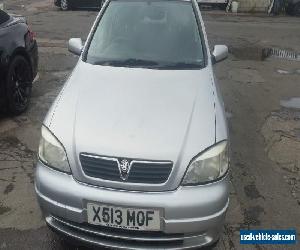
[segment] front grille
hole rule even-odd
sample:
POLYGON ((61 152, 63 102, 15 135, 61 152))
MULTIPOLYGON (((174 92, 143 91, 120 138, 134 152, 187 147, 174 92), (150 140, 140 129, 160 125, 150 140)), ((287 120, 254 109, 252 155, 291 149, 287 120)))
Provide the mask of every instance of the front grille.
POLYGON ((168 179, 172 166, 173 165, 169 163, 167 164, 162 164, 144 163, 140 163, 136 162, 138 163, 133 163, 128 179, 129 182, 142 183, 152 183, 156 184, 163 183, 168 179))
MULTIPOLYGON (((172 163, 170 162, 139 161, 134 160, 131 163, 130 173, 129 171, 128 177, 124 182, 137 183, 156 184, 165 183, 169 176, 172 169, 172 163)), ((118 159, 86 154, 80 154, 80 159, 81 165, 83 170, 86 175, 91 177, 114 181, 123 181, 120 176, 119 165, 118 159)))
POLYGON ((88 156, 81 154, 80 157, 82 168, 85 174, 92 177, 97 178, 106 179, 104 180, 120 181, 120 174, 117 161, 108 160, 103 158, 93 157, 88 156))

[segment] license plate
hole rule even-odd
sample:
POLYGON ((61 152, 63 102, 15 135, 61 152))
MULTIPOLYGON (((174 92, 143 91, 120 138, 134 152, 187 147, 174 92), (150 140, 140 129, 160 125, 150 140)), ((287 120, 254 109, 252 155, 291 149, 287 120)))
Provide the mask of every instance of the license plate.
POLYGON ((118 228, 129 229, 133 230, 154 231, 160 231, 160 211, 156 209, 133 208, 129 208, 113 206, 104 204, 100 204, 88 203, 87 206, 88 223, 92 224, 118 228))

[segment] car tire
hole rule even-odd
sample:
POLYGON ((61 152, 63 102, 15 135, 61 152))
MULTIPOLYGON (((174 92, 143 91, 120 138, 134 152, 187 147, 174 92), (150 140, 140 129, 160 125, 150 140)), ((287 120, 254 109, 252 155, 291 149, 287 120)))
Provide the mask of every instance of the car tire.
POLYGON ((298 3, 294 6, 293 11, 293 15, 298 16, 300 16, 300 3, 298 3))
POLYGON ((6 79, 6 93, 7 105, 8 111, 14 115, 17 115, 25 111, 28 107, 31 94, 32 84, 33 79, 31 67, 28 61, 23 56, 17 55, 11 61, 7 72, 6 79))
POLYGON ((60 9, 64 11, 66 11, 70 9, 69 2, 68 0, 60 0, 60 9))
POLYGON ((226 10, 228 4, 226 3, 220 3, 222 4, 218 4, 218 8, 221 10, 226 10))

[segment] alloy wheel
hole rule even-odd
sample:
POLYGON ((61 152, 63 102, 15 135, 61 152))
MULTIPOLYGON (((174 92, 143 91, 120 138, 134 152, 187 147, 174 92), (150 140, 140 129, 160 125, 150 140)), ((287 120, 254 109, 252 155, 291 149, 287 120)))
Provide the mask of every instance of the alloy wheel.
POLYGON ((300 16, 300 3, 299 3, 295 5, 294 10, 294 15, 296 16, 300 16))
POLYGON ((69 9, 69 5, 68 0, 61 0, 60 4, 61 3, 60 5, 61 9, 65 11, 69 9))
POLYGON ((29 64, 26 59, 21 56, 18 56, 13 59, 8 73, 7 84, 7 92, 8 106, 10 110, 13 114, 18 114, 24 111, 28 106, 31 93, 32 85, 32 77, 31 68, 29 64))

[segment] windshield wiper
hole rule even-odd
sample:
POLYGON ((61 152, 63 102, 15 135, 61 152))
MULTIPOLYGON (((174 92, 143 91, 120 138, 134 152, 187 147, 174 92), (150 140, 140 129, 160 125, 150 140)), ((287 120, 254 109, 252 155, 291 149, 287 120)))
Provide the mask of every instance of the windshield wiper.
POLYGON ((198 69, 204 66, 203 65, 202 63, 198 63, 182 62, 177 62, 175 63, 171 63, 163 64, 159 67, 162 69, 198 69))
POLYGON ((158 63, 154 61, 148 60, 138 59, 132 58, 128 58, 130 59, 120 60, 107 60, 97 61, 93 64, 97 65, 112 66, 130 66, 140 66, 149 67, 158 65, 158 63))

